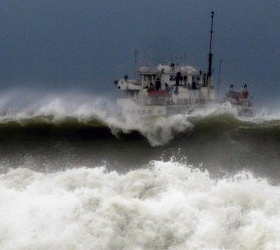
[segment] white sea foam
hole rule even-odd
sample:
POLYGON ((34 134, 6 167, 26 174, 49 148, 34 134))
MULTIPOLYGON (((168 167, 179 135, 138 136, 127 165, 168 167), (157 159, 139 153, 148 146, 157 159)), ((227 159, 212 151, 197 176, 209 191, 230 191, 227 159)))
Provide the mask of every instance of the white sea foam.
POLYGON ((29 249, 46 250, 52 249, 111 250, 145 250, 228 249, 262 249, 271 250, 280 249, 280 187, 270 185, 266 180, 255 178, 249 173, 243 172, 238 174, 233 177, 216 180, 210 178, 207 171, 203 172, 186 165, 173 162, 163 162, 159 161, 151 163, 149 168, 136 170, 121 175, 115 172, 107 172, 104 167, 96 168, 79 168, 53 173, 40 173, 24 168, 12 170, 5 174, 0 175, 0 249, 5 250, 29 249))
MULTIPOLYGON (((201 118, 213 115, 231 114, 237 118, 237 110, 230 105, 230 103, 225 103, 221 105, 213 105, 204 109, 200 109, 190 114, 167 116, 169 117, 160 116, 147 119, 132 117, 122 117, 117 108, 114 101, 106 97, 87 95, 83 93, 66 93, 62 94, 40 93, 31 93, 27 94, 20 91, 13 91, 0 94, 0 123, 5 123, 11 121, 15 121, 19 123, 24 124, 32 119, 40 117, 40 119, 46 118, 45 121, 51 123, 58 123, 68 118, 74 118, 82 123, 86 123, 95 119, 111 129, 112 133, 118 136, 118 132, 127 133, 133 131, 137 131, 147 138, 152 146, 162 145, 167 143, 179 134, 193 129, 193 125, 191 121, 194 118, 201 118)), ((260 122, 278 119, 274 116, 263 115, 260 111, 254 119, 250 118, 251 122, 260 122)))
POLYGON ((87 122, 96 119, 108 126, 116 136, 119 132, 128 133, 132 131, 138 131, 149 140, 150 144, 154 146, 168 143, 172 139, 178 134, 192 129, 193 126, 189 119, 195 117, 202 117, 213 114, 230 113, 235 113, 235 111, 230 105, 218 105, 199 110, 189 115, 177 115, 166 117, 154 117, 151 119, 146 119, 131 117, 121 117, 114 101, 109 100, 109 98, 75 93, 54 94, 46 93, 25 93, 21 91, 13 91, 0 94, 0 123, 4 123, 14 121, 23 124, 32 119, 40 117, 40 119, 46 117, 45 122, 54 123, 60 122, 69 117, 77 119, 80 122, 87 122))

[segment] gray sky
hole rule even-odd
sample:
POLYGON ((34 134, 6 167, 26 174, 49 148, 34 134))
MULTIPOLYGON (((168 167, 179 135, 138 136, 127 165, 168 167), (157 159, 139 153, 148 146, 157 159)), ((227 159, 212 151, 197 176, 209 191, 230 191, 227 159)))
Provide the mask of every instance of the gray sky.
POLYGON ((264 101, 270 98, 280 98, 280 0, 259 1, 255 0, 23 0, 0 0, 0 84, 2 89, 13 87, 43 89, 54 91, 74 90, 87 91, 94 93, 115 93, 113 81, 125 74, 133 75, 135 70, 134 57, 134 48, 139 50, 139 59, 154 64, 167 61, 176 56, 186 57, 189 64, 205 69, 207 68, 207 60, 210 18, 210 11, 215 10, 214 62, 217 69, 219 60, 223 58, 222 86, 226 87, 231 83, 237 84, 248 83, 257 100, 264 101))

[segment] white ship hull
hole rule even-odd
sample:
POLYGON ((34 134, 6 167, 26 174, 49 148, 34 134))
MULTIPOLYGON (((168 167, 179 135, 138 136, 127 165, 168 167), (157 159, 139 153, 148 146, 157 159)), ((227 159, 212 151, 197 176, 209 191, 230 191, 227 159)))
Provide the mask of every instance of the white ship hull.
POLYGON ((212 106, 215 103, 213 102, 205 104, 196 104, 174 105, 170 105, 166 106, 158 105, 138 105, 131 99, 118 99, 117 103, 121 110, 122 115, 125 117, 129 116, 130 117, 141 117, 162 116, 166 116, 180 114, 189 114, 197 110, 205 108, 212 106))

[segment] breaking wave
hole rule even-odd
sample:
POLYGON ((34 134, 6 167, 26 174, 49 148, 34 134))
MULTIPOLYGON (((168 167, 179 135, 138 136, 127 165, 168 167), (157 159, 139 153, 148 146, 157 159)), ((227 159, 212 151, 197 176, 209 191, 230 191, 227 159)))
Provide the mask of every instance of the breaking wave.
POLYGON ((236 111, 228 104, 213 107, 195 112, 190 115, 177 115, 166 117, 154 117, 147 119, 136 119, 132 117, 120 117, 118 109, 106 98, 87 96, 83 94, 45 95, 26 96, 13 91, 12 94, 2 93, 0 97, 0 249, 6 250, 89 249, 161 250, 242 249, 280 249, 280 188, 278 184, 280 179, 279 164, 280 121, 279 116, 260 115, 250 119, 241 119, 236 116, 236 111), (182 161, 168 160, 170 157, 183 159, 182 161), (267 176, 270 180, 255 177, 260 176, 267 176), (184 164, 185 159, 194 165, 184 164))
POLYGON ((279 249, 280 243, 280 187, 271 185, 267 180, 255 177, 249 172, 241 172, 233 176, 216 179, 211 178, 209 172, 199 170, 189 165, 172 161, 154 161, 144 168, 128 172, 121 175, 114 171, 108 172, 105 167, 87 168, 80 168, 50 173, 35 172, 27 168, 19 168, 0 175, 0 248, 4 250, 31 249, 83 249, 101 250, 116 249, 146 250, 225 249, 279 249))
POLYGON ((78 136, 83 135, 91 138, 100 137, 109 137, 113 135, 117 137, 130 136, 142 136, 147 139, 152 146, 165 145, 180 134, 185 135, 196 132, 206 132, 213 133, 226 131, 230 132, 239 131, 245 131, 252 133, 270 133, 276 135, 280 134, 280 119, 276 117, 262 116, 258 116, 253 119, 244 120, 237 118, 235 109, 228 104, 210 107, 204 110, 200 110, 189 115, 176 115, 165 117, 162 116, 149 118, 121 117, 120 112, 115 106, 113 102, 108 101, 108 98, 87 96, 83 94, 46 95, 42 97, 31 98, 30 96, 25 98, 20 91, 18 98, 14 93, 10 95, 4 93, 0 98, 0 133, 1 137, 10 136, 16 134, 18 139, 22 135, 27 136, 31 135, 42 136, 78 136))
POLYGON ((280 120, 264 120, 260 119, 250 120, 240 120, 233 114, 226 113, 222 114, 213 112, 208 114, 176 115, 165 117, 155 117, 137 120, 120 118, 109 114, 104 115, 96 114, 84 115, 80 114, 58 116, 52 113, 46 114, 41 113, 4 115, 0 117, 0 137, 12 137, 13 135, 26 136, 46 136, 71 137, 76 136, 77 138, 82 135, 92 139, 97 138, 118 137, 145 137, 153 147, 166 144, 179 135, 187 135, 197 133, 212 133, 216 134, 225 132, 234 133, 238 132, 248 134, 275 136, 280 136, 280 120))

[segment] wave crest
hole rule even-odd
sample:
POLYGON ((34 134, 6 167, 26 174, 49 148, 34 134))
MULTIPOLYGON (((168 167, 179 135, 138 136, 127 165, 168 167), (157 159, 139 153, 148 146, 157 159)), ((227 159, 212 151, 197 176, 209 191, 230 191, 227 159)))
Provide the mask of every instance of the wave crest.
POLYGON ((108 101, 108 98, 87 96, 83 94, 48 95, 38 98, 30 99, 30 97, 23 100, 17 98, 13 95, 10 96, 2 94, 0 97, 0 131, 4 132, 15 131, 19 133, 26 133, 34 131, 40 131, 49 134, 55 132, 67 136, 67 130, 71 135, 71 132, 84 131, 84 134, 89 133, 94 138, 93 134, 105 136, 110 136, 110 132, 117 137, 124 135, 140 134, 146 138, 152 146, 157 146, 166 144, 180 134, 187 134, 194 131, 206 132, 233 131, 233 130, 246 129, 251 131, 270 130, 274 133, 280 130, 280 120, 276 118, 272 118, 259 116, 253 119, 247 120, 238 119, 236 115, 236 110, 227 104, 214 106, 203 110, 199 110, 189 115, 176 115, 165 117, 161 116, 157 117, 135 119, 135 117, 121 117, 118 109, 114 106, 113 102, 108 101), (17 105, 12 102, 16 100, 17 105))

